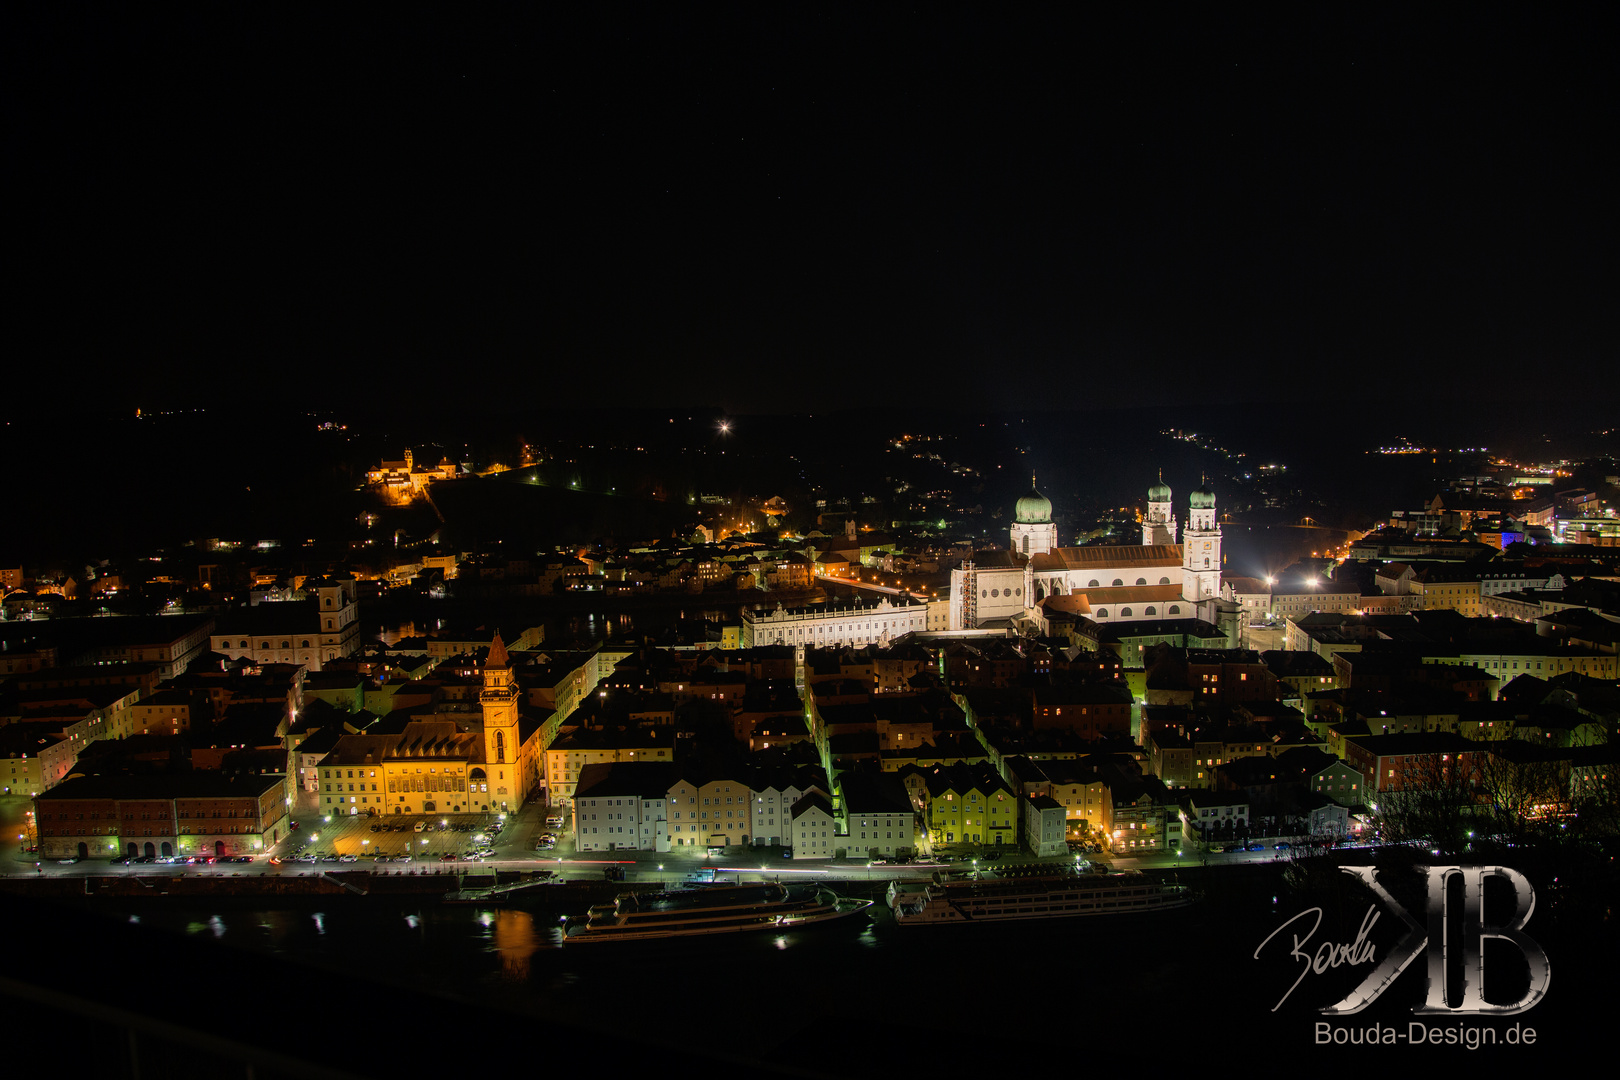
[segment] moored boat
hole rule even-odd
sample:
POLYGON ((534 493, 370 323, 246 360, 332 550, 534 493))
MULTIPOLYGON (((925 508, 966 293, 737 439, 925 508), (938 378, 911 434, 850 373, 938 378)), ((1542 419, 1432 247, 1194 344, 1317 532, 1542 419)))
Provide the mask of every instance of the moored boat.
POLYGON ((586 916, 564 918, 564 944, 591 942, 661 939, 766 930, 784 931, 844 919, 866 913, 873 901, 838 896, 825 887, 798 891, 776 884, 649 894, 621 893, 613 904, 594 905, 586 916))
POLYGON ((932 883, 918 885, 893 882, 888 892, 888 902, 899 926, 995 922, 1136 913, 1187 906, 1196 898, 1188 887, 1159 881, 1134 871, 1099 875, 1059 874, 1033 877, 950 880, 938 874, 932 883))

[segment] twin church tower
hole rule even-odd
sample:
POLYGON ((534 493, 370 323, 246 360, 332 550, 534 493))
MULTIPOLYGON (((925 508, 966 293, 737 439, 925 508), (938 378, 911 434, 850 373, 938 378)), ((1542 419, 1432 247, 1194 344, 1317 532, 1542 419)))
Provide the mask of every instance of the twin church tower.
POLYGON ((1096 622, 1139 621, 1196 618, 1215 623, 1221 584, 1221 532, 1216 520, 1215 497, 1204 484, 1189 496, 1186 526, 1178 531, 1172 492, 1161 477, 1148 491, 1148 509, 1142 523, 1142 544, 1059 547, 1051 502, 1034 487, 1016 503, 1008 553, 980 552, 952 576, 951 628, 968 629, 1028 616, 1044 602, 1096 622))

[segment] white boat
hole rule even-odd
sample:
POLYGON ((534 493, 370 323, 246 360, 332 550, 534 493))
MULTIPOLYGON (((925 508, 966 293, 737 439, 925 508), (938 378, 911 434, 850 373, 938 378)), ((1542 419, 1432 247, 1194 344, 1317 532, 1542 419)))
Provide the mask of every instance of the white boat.
POLYGON ((822 887, 799 893, 779 884, 686 890, 652 894, 622 893, 613 904, 593 906, 586 917, 564 918, 564 944, 592 942, 660 939, 765 930, 785 931, 846 918, 867 912, 873 901, 841 897, 822 887))
POLYGON ((888 902, 899 926, 981 923, 1135 913, 1187 906, 1196 899, 1186 886, 1159 882, 1136 871, 1096 875, 1064 874, 1022 877, 951 880, 938 874, 930 884, 892 882, 888 892, 888 902))

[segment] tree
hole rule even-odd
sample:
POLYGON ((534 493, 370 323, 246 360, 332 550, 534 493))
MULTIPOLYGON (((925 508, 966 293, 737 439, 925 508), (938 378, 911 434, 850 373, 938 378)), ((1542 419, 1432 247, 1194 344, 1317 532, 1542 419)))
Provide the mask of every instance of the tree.
POLYGON ((1447 855, 1462 852, 1469 840, 1469 817, 1476 811, 1479 801, 1481 751, 1465 750, 1461 751, 1436 751, 1408 756, 1402 763, 1399 788, 1378 792, 1375 807, 1380 840, 1385 843, 1425 843, 1447 855))

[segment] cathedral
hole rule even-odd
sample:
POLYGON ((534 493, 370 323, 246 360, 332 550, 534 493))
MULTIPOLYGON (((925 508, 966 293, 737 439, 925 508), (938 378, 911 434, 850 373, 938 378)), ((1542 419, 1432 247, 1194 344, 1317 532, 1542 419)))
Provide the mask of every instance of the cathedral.
POLYGON ((1079 615, 1098 623, 1195 618, 1217 624, 1221 579, 1221 531, 1216 519, 1215 496, 1203 485, 1189 496, 1187 521, 1179 543, 1171 490, 1161 477, 1150 489, 1140 545, 1059 547, 1049 501, 1034 488, 1017 502, 1008 551, 980 552, 952 573, 950 629, 972 629, 1003 620, 1013 625, 1043 605, 1079 615))

